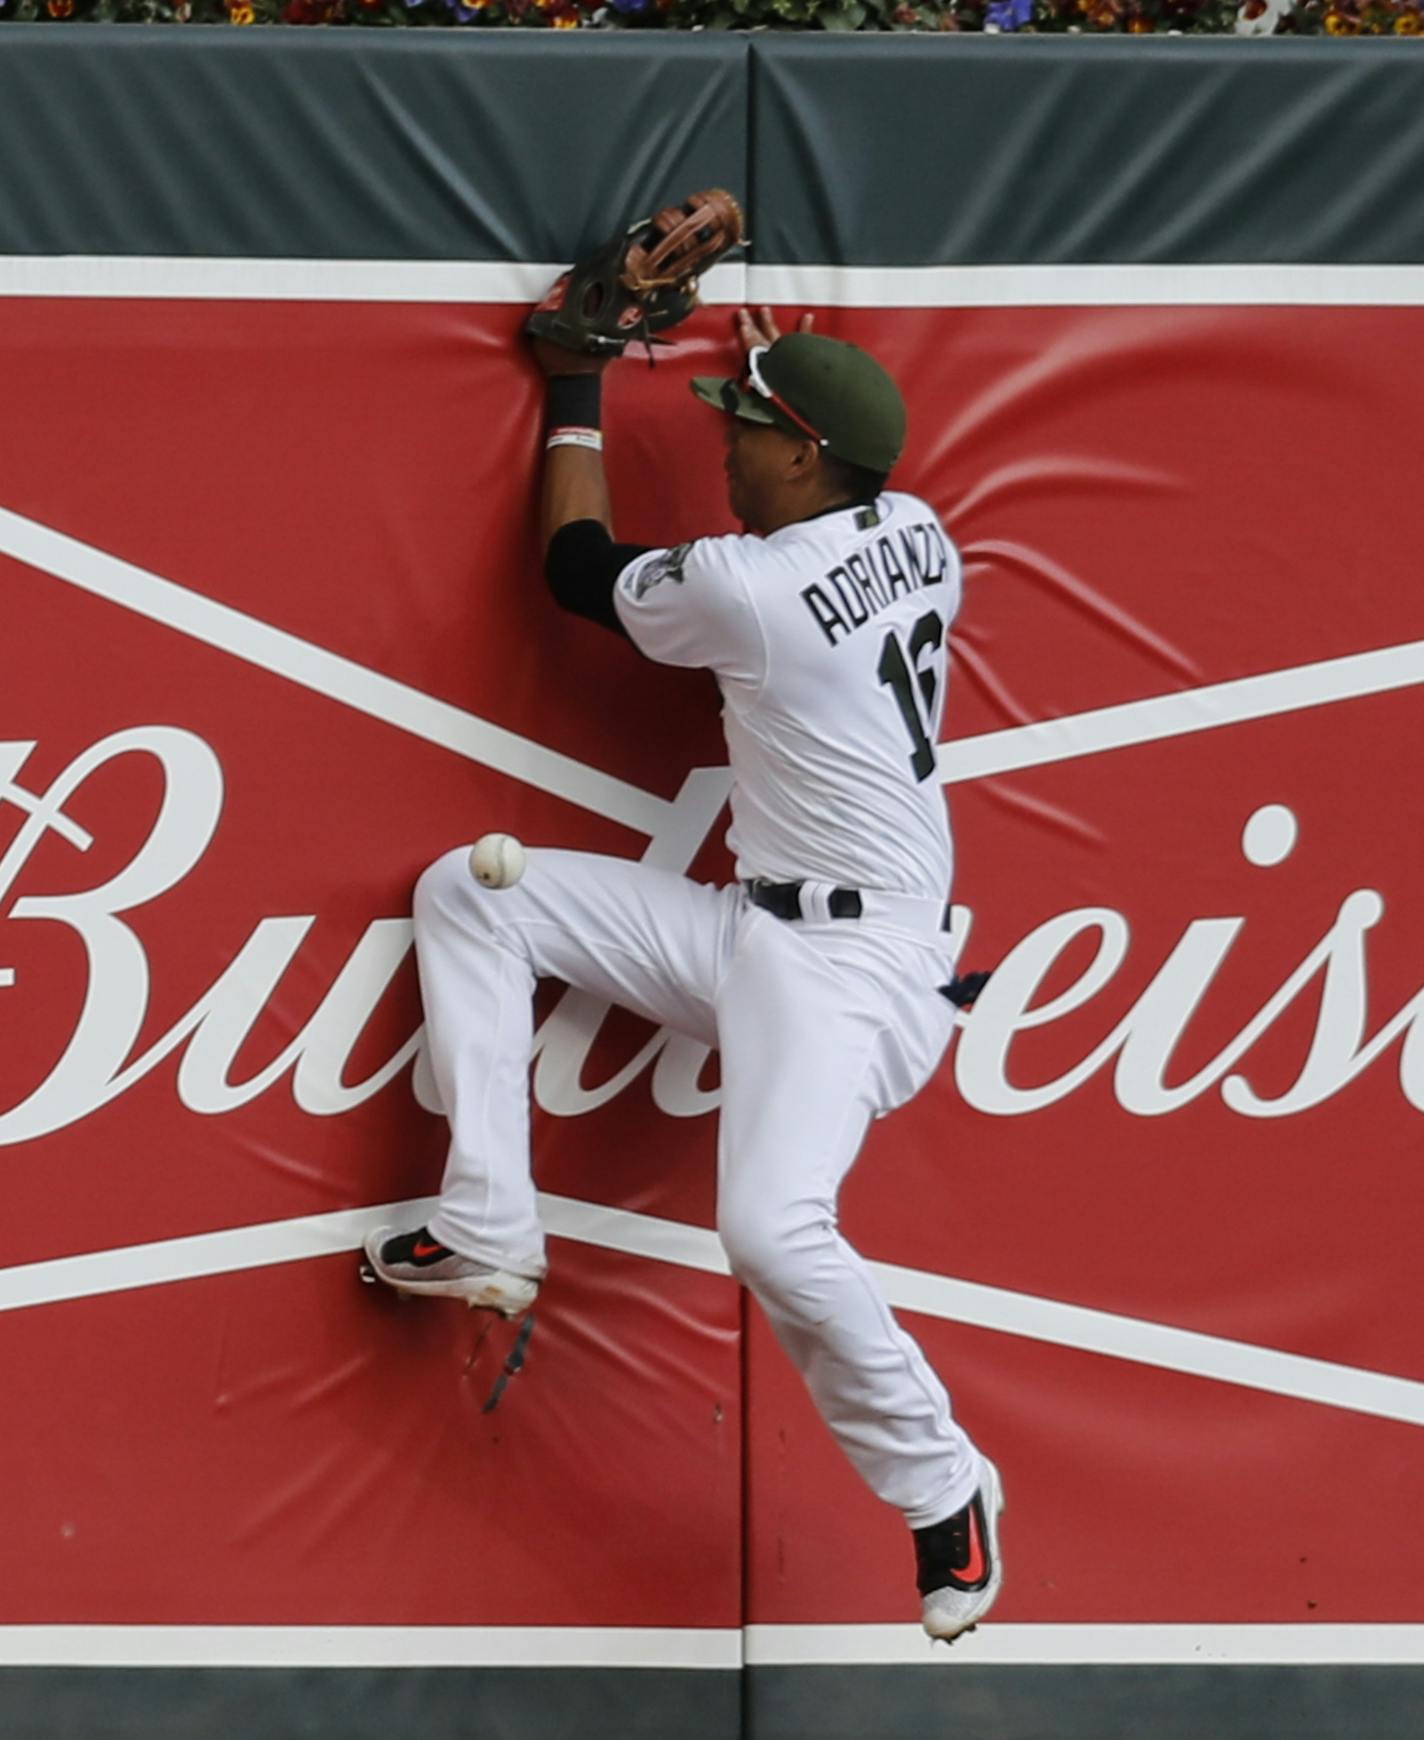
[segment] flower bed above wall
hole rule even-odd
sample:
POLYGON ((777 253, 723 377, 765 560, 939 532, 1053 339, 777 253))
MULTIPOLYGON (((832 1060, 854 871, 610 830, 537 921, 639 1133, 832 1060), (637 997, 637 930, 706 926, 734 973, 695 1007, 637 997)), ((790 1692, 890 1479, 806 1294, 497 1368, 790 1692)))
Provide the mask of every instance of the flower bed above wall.
POLYGON ((0 22, 100 22, 232 25, 338 25, 446 27, 744 29, 852 31, 1131 34, 1241 33, 1416 36, 1424 33, 1424 0, 0 0, 0 22))

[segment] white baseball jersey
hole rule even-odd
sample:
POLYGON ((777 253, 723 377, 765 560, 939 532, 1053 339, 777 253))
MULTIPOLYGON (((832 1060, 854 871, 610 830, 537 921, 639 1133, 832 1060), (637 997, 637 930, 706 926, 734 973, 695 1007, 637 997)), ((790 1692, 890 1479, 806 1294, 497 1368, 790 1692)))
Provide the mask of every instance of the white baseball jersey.
POLYGON ((476 1262, 534 1281, 545 1273, 548 1253, 530 1166, 529 1077, 536 979, 546 975, 721 1051, 717 1224, 731 1271, 753 1291, 838 1442, 873 1490, 917 1529, 937 1524, 967 1505, 981 1480, 981 1460, 926 1357, 890 1314, 871 1271, 838 1228, 837 1196, 872 1120, 906 1102, 933 1074, 953 1033, 954 1009, 941 993, 949 969, 937 908, 950 889, 951 838, 934 756, 946 677, 946 631, 960 601, 961 561, 925 502, 898 492, 759 536, 714 537, 636 557, 617 578, 614 604, 633 641, 654 659, 717 673, 734 778, 732 844, 740 878, 819 882, 898 895, 928 905, 932 931, 885 922, 783 922, 734 886, 714 888, 652 864, 534 845, 518 885, 491 891, 471 874, 467 847, 447 853, 419 879, 413 920, 432 1074, 452 1130, 449 1158, 428 1236, 476 1262))
POLYGON ((644 554, 622 570, 613 595, 619 617, 637 647, 656 662, 712 669, 719 683, 733 781, 729 843, 739 878, 803 879, 938 899, 948 898, 952 874, 952 838, 934 753, 946 694, 947 632, 962 599, 962 561, 931 506, 913 495, 885 491, 873 507, 847 507, 787 526, 768 536, 718 536, 644 554))

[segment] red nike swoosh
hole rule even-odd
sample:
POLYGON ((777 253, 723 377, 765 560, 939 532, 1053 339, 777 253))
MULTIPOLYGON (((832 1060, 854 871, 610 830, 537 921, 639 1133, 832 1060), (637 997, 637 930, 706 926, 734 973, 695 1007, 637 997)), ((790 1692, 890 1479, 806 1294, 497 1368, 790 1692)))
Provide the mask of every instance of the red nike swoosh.
POLYGON ((969 1514, 969 1545, 966 1565, 955 1574, 967 1584, 976 1583, 983 1578, 986 1568, 986 1560, 977 1505, 972 1505, 969 1514))
POLYGON ((438 1243, 418 1240, 412 1247, 412 1254, 414 1258, 421 1259, 439 1255, 444 1252, 445 1247, 438 1243))

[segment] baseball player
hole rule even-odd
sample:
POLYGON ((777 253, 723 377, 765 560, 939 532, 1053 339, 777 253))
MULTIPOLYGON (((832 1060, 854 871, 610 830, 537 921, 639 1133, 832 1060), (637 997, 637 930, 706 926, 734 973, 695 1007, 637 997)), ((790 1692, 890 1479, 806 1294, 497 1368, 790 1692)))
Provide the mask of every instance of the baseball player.
POLYGON ((769 310, 736 316, 745 361, 740 379, 696 378, 693 392, 722 416, 729 506, 746 531, 656 549, 615 542, 602 456, 600 380, 605 361, 536 338, 533 352, 548 381, 542 504, 547 580, 558 603, 627 638, 652 661, 713 670, 720 687, 730 767, 734 882, 719 889, 640 863, 550 848, 533 851, 519 886, 492 893, 471 876, 465 847, 442 856, 419 880, 414 903, 416 942, 431 1061, 452 1134, 439 1205, 427 1227, 372 1234, 366 1253, 377 1278, 408 1292, 450 1296, 514 1317, 532 1305, 547 1263, 530 1169, 528 1090, 534 980, 548 974, 721 1049, 717 1227, 734 1274, 753 1292, 847 1457, 912 1529, 925 1630, 951 1641, 986 1614, 999 1590, 1000 1476, 953 1418, 946 1391, 837 1226, 837 1195, 873 1119, 907 1102, 931 1077, 952 1034, 951 947, 945 926, 953 850, 935 751, 945 694, 948 628, 961 601, 961 558, 930 505, 885 486, 903 446, 906 410, 894 381, 866 351, 809 330, 779 336, 769 310))

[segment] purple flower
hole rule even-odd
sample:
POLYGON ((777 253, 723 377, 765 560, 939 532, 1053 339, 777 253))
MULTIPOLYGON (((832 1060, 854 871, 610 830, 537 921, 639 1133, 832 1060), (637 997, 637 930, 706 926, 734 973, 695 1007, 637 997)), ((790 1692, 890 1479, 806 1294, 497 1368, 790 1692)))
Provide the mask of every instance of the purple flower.
POLYGON ((1002 31, 1014 31, 1031 22, 1034 8, 1034 0, 990 0, 985 16, 986 22, 995 26, 1002 31))
POLYGON ((628 14, 640 13, 647 10, 652 0, 609 0, 613 8, 621 13, 628 14))

